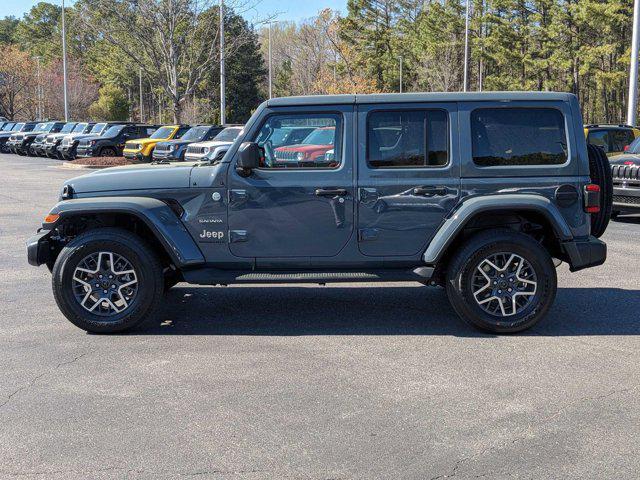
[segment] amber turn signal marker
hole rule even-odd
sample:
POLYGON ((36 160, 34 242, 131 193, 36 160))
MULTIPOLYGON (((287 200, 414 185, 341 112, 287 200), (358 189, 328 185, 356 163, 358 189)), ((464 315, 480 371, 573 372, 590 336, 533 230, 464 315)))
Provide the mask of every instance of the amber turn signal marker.
POLYGON ((58 220, 59 216, 58 214, 48 214, 44 219, 44 223, 54 223, 58 220))

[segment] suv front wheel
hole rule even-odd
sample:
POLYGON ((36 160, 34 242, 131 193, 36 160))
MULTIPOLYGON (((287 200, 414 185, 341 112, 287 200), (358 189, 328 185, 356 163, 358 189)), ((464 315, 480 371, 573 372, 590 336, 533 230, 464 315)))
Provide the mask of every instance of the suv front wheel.
POLYGON ((455 311, 461 318, 477 328, 494 333, 513 333, 528 329, 542 319, 552 304, 556 295, 557 283, 556 273, 551 256, 543 247, 530 236, 510 230, 501 229, 484 231, 473 236, 457 251, 448 266, 446 288, 449 299, 455 311))
POLYGON ((138 237, 127 231, 115 228, 99 228, 80 235, 63 248, 56 260, 52 272, 52 280, 54 297, 63 314, 75 325, 89 332, 100 333, 120 332, 134 327, 150 316, 161 300, 164 281, 162 267, 155 253, 138 237))

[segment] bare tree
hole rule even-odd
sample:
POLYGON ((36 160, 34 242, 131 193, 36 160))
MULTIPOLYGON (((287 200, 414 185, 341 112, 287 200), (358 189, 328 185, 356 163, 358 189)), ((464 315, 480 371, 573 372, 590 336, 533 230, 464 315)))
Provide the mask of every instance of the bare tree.
MULTIPOLYGON (((93 0, 79 6, 81 10, 79 17, 87 27, 110 43, 119 48, 141 68, 145 76, 162 88, 171 105, 175 123, 180 122, 185 102, 190 98, 208 70, 216 68, 219 60, 218 42, 219 30, 217 0, 93 0)), ((231 52, 245 40, 240 38, 228 38, 225 43, 225 51, 231 52)), ((227 1, 229 9, 233 6, 233 2, 227 1)))

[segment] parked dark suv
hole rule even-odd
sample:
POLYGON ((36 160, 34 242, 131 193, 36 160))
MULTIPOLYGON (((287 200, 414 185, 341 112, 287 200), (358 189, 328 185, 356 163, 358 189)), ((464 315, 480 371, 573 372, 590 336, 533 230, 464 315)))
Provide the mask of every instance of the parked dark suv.
POLYGON ((381 282, 413 281, 443 286, 457 315, 480 329, 493 332, 517 332, 532 326, 547 314, 557 291, 555 264, 566 261, 573 272, 605 262, 607 246, 598 238, 607 228, 611 207, 612 182, 607 157, 600 148, 586 145, 578 100, 571 94, 543 92, 496 92, 317 96, 273 99, 261 104, 224 157, 201 162, 115 167, 72 179, 63 186, 60 199, 46 217, 38 234, 26 243, 30 264, 46 264, 52 270, 54 298, 65 316, 78 327, 95 332, 115 332, 133 327, 149 316, 162 301, 162 292, 179 281, 210 285, 277 283, 381 282), (307 159, 278 161, 282 128, 300 126, 334 130, 330 138, 320 137, 329 162, 307 159))
POLYGON ((132 139, 149 137, 159 127, 154 125, 145 125, 121 123, 122 124, 112 124, 105 132, 100 135, 90 136, 85 137, 80 140, 76 149, 76 157, 86 157, 103 156, 108 157, 121 156, 125 145, 126 141, 132 139))
POLYGON ((28 132, 32 130, 37 124, 37 122, 18 122, 14 123, 10 123, 4 127, 2 131, 0 131, 0 152, 5 153, 10 153, 7 143, 9 139, 13 134, 21 132, 28 132))
POLYGON ((58 149, 63 141, 67 136, 71 139, 77 138, 82 135, 87 134, 91 132, 95 123, 91 122, 82 122, 74 125, 73 129, 69 132, 59 132, 61 133, 47 135, 44 144, 43 151, 44 149, 44 154, 50 158, 59 159, 63 158, 58 149))
POLYGON ((53 121, 38 123, 31 131, 12 134, 7 143, 8 148, 15 154, 36 156, 36 154, 32 146, 35 139, 40 135, 44 135, 59 132, 64 126, 66 122, 60 122, 53 121))
POLYGON ((158 142, 153 152, 152 157, 154 161, 183 161, 187 147, 191 143, 207 141, 212 139, 225 127, 216 125, 198 125, 192 127, 183 135, 179 139, 158 142))

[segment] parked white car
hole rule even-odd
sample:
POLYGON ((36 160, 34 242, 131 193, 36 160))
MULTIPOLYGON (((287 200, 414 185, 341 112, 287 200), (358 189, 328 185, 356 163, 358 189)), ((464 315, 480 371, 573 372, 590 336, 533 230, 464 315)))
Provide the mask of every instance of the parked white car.
POLYGON ((185 155, 185 161, 199 161, 209 157, 209 154, 219 147, 223 147, 230 146, 242 131, 245 126, 231 126, 224 129, 217 134, 212 140, 190 144, 187 148, 185 155))

